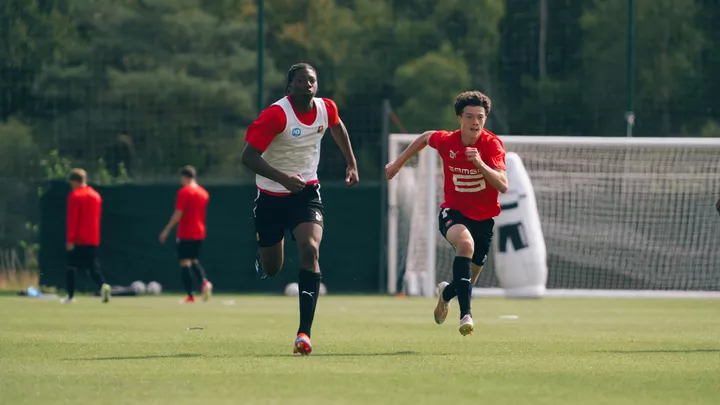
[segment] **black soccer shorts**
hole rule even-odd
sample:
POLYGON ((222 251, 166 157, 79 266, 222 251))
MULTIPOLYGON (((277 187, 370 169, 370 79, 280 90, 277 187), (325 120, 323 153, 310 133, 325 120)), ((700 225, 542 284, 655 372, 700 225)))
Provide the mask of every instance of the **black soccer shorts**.
POLYGON ((203 241, 201 240, 177 240, 177 252, 179 260, 191 260, 198 259, 203 241))
POLYGON ((450 228, 457 224, 462 224, 469 230, 474 241, 474 251, 472 259, 472 263, 478 266, 482 266, 485 264, 492 240, 493 235, 494 219, 488 219, 479 221, 468 218, 458 211, 447 208, 442 208, 438 217, 439 225, 439 229, 443 237, 447 238, 447 233, 450 228))
POLYGON ((96 266, 96 257, 97 247, 88 245, 76 245, 73 250, 67 252, 67 266, 73 268, 81 270, 93 270, 96 266))
POLYGON ((301 192, 283 196, 274 196, 266 193, 258 192, 258 196, 255 201, 254 220, 258 246, 263 247, 270 247, 275 245, 283 239, 287 230, 292 231, 301 223, 315 223, 323 226, 324 211, 320 195, 320 184, 307 185, 301 192))

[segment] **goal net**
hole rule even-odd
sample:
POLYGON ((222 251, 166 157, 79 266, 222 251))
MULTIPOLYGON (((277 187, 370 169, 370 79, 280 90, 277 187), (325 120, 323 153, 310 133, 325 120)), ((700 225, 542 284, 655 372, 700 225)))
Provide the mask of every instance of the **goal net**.
MULTIPOLYGON (((682 138, 605 138, 502 136, 506 151, 516 152, 521 158, 532 181, 547 251, 547 289, 583 291, 595 296, 601 290, 611 293, 628 292, 630 296, 656 291, 720 291, 720 218, 713 205, 720 196, 720 139, 682 138)), ((432 296, 437 282, 451 279, 454 251, 437 231, 437 215, 443 198, 441 162, 435 150, 427 147, 388 184, 388 292, 432 296)), ((392 134, 389 141, 389 157, 394 160, 417 135, 392 134)), ((491 255, 476 287, 490 288, 498 286, 491 255)))

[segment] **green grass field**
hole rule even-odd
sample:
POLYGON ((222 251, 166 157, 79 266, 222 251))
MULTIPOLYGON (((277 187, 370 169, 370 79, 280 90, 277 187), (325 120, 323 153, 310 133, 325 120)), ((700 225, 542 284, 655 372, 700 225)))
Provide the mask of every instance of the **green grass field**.
POLYGON ((313 333, 314 353, 306 358, 291 355, 297 319, 297 298, 250 296, 220 296, 207 303, 179 306, 175 297, 117 298, 107 306, 90 297, 80 297, 77 304, 64 306, 52 301, 0 296, 0 403, 5 404, 243 404, 374 404, 720 404, 720 301, 690 300, 588 300, 552 299, 525 301, 480 298, 473 301, 477 329, 473 336, 463 338, 457 331, 456 302, 446 324, 438 327, 432 320, 433 301, 419 298, 401 299, 386 297, 321 297, 313 333), (504 315, 519 315, 515 320, 500 319, 504 315))

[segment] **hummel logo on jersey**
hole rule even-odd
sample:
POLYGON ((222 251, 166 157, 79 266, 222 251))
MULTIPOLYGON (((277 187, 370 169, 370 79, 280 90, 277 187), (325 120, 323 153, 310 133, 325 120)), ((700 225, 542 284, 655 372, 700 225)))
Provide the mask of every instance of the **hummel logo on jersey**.
POLYGON ((325 126, 321 125, 318 128, 317 133, 321 134, 323 133, 325 128, 323 127, 325 126))
POLYGON ((459 280, 463 281, 467 281, 469 284, 471 281, 471 279, 467 278, 462 278, 459 280))
POLYGON ((456 157, 456 152, 455 152, 451 150, 449 151, 449 155, 451 159, 455 159, 456 157))
POLYGON ((315 212, 315 219, 318 221, 322 221, 323 217, 319 212, 315 212))
POLYGON ((302 291, 301 294, 306 294, 310 296, 312 298, 313 298, 314 292, 302 291))

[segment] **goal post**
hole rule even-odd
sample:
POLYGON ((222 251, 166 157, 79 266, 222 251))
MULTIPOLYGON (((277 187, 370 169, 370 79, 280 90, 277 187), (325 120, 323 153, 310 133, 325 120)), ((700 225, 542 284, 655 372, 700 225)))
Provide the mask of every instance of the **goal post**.
MULTIPOLYGON (((720 138, 609 138, 585 137, 500 136, 507 151, 517 153, 531 178, 547 250, 547 296, 672 296, 720 296, 720 219, 713 205, 720 195, 720 138)), ((452 278, 446 255, 452 256, 452 250, 437 230, 438 205, 442 198, 442 172, 436 151, 425 147, 388 185, 388 293, 405 292, 411 295, 434 296, 436 282, 452 278)), ((503 295, 495 269, 495 259, 492 252, 474 294, 503 295)), ((394 160, 418 134, 391 134, 388 145, 389 159, 394 160)))
MULTIPOLYGON (((436 281, 435 271, 437 242, 436 237, 436 221, 426 220, 436 218, 437 214, 436 198, 438 157, 426 147, 388 185, 388 277, 387 284, 389 293, 397 293, 406 290, 411 295, 434 296, 436 281), (417 236, 410 238, 410 233, 417 236)), ((406 146, 420 135, 391 134, 388 150, 390 160, 396 159, 406 146)))

